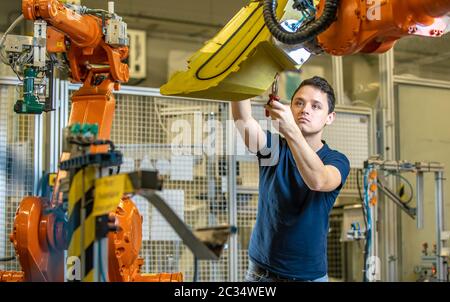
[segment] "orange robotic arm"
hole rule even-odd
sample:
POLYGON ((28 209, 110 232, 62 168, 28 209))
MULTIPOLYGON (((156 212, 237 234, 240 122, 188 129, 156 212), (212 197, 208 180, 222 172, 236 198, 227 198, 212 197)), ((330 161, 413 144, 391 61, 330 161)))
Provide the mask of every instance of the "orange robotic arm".
MULTIPOLYGON (((52 52, 67 52, 70 69, 70 75, 73 82, 83 83, 83 87, 75 93, 72 99, 72 109, 68 124, 81 123, 97 124, 99 128, 99 139, 109 140, 114 111, 115 101, 111 91, 120 89, 120 83, 128 82, 129 76, 128 66, 122 62, 128 55, 126 24, 122 22, 120 17, 106 11, 88 9, 83 7, 69 8, 56 0, 22 0, 22 11, 25 18, 31 20, 43 19, 50 25, 47 36, 47 51, 52 52), (95 65, 107 66, 96 69, 95 65), (98 16, 99 12, 103 14, 104 19, 98 16)), ((92 148, 92 152, 104 152, 108 147, 101 146, 92 148)))
POLYGON ((382 53, 392 48, 396 41, 405 36, 414 34, 423 36, 438 37, 444 35, 448 26, 448 18, 443 18, 450 10, 450 0, 321 0, 315 8, 312 0, 294 0, 294 6, 303 13, 312 11, 315 15, 313 19, 292 30, 296 32, 289 31, 282 27, 276 19, 274 11, 277 6, 277 0, 264 0, 264 15, 266 23, 273 36, 278 40, 286 44, 293 44, 314 43, 315 49, 319 49, 333 55, 351 55, 359 52, 370 53, 382 53))
MULTIPOLYGON (((325 32, 318 36, 318 44, 328 53, 335 55, 347 55, 359 52, 368 53, 382 53, 392 48, 397 40, 406 36, 416 34, 437 37, 443 35, 446 26, 442 27, 439 18, 450 12, 450 0, 381 0, 373 1, 341 0, 340 7, 336 21, 325 32)), ((321 1, 319 11, 323 11, 324 1, 321 1)))
MULTIPOLYGON (((46 47, 49 53, 67 53, 70 66, 70 74, 73 82, 83 83, 82 87, 74 93, 68 125, 78 124, 98 124, 98 139, 109 140, 115 105, 113 90, 120 90, 120 84, 128 81, 129 75, 128 66, 121 61, 128 56, 126 25, 115 13, 101 10, 91 10, 84 7, 66 6, 56 0, 22 0, 22 13, 27 20, 45 20, 48 24, 46 47)), ((66 174, 59 170, 52 202, 46 202, 40 197, 25 197, 17 210, 11 237, 22 268, 23 272, 0 272, 0 281, 64 281, 64 250, 67 244, 67 222, 62 214, 64 211, 60 197, 58 185, 66 174)), ((139 273, 143 261, 138 257, 141 241, 141 229, 142 219, 134 203, 129 199, 123 197, 115 213, 110 214, 116 217, 119 229, 109 233, 109 247, 108 272, 110 281, 182 281, 181 273, 147 275, 139 273)), ((108 150, 108 145, 91 147, 91 153, 102 153, 108 150)), ((72 155, 64 152, 60 161, 67 160, 72 155)))
MULTIPOLYGON (((107 43, 108 37, 105 38, 102 31, 106 24, 102 24, 102 19, 96 16, 86 14, 82 15, 73 10, 69 9, 60 2, 56 0, 22 0, 22 11, 25 18, 29 20, 44 19, 56 30, 66 36, 71 45, 68 51, 68 56, 71 69, 71 74, 73 82, 83 82, 88 77, 89 69, 92 64, 104 64, 109 65, 112 80, 116 82, 127 82, 129 78, 128 66, 120 61, 127 57, 128 53, 128 47, 124 46, 115 47, 107 43)), ((54 39, 61 43, 61 36, 56 34, 54 31, 48 31, 54 35, 49 35, 49 45, 57 44, 54 39)))
POLYGON ((162 94, 238 101, 264 94, 272 83, 276 73, 302 67, 312 54, 317 55, 323 53, 339 56, 361 53, 381 53, 391 49, 397 40, 408 35, 417 35, 435 37, 443 36, 449 29, 450 17, 445 16, 450 10, 450 0, 251 0, 248 5, 239 11, 221 31, 203 47, 190 57, 188 69, 174 73, 171 78, 160 90, 162 94))

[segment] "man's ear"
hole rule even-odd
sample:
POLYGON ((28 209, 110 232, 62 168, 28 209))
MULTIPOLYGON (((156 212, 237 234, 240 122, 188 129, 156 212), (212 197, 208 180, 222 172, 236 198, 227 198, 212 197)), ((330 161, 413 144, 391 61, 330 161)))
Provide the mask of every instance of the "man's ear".
POLYGON ((336 112, 331 112, 333 113, 328 114, 326 121, 326 125, 331 125, 334 121, 336 117, 336 112))

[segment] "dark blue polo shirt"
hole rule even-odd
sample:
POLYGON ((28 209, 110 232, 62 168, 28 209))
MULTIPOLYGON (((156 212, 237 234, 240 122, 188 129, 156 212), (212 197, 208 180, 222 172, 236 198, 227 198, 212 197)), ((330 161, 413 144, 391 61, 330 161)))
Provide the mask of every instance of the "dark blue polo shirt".
POLYGON ((286 140, 278 135, 268 132, 267 146, 257 154, 260 172, 258 210, 256 222, 249 245, 249 256, 252 261, 266 269, 283 277, 294 278, 302 280, 312 280, 325 276, 327 272, 327 235, 329 227, 329 213, 349 173, 350 163, 346 156, 339 152, 331 149, 326 143, 317 153, 324 165, 332 165, 341 172, 342 184, 332 192, 318 192, 310 190, 304 182, 298 170, 293 156, 286 140))

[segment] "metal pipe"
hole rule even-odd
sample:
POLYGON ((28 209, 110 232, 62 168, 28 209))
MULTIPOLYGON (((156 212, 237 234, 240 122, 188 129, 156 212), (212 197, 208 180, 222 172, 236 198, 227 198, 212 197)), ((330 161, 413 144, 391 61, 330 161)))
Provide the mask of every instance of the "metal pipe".
POLYGON ((336 95, 337 96, 336 103, 338 105, 345 105, 345 94, 344 90, 343 71, 343 58, 339 56, 333 56, 332 59, 333 79, 336 95))
POLYGON ((108 273, 108 237, 95 240, 94 245, 93 262, 94 260, 94 277, 93 282, 109 282, 108 273))
MULTIPOLYGON (((225 158, 227 158, 227 187, 229 210, 229 224, 232 225, 238 226, 237 192, 236 187, 237 181, 236 177, 237 173, 237 161, 235 153, 236 147, 236 138, 234 129, 232 123, 227 123, 227 136, 226 141, 231 143, 229 145, 224 144, 229 148, 227 154, 231 154, 225 158)), ((238 245, 238 236, 231 236, 229 246, 230 246, 228 255, 229 259, 229 281, 234 282, 238 282, 238 256, 239 252, 238 245)), ((228 121, 228 117, 232 117, 231 106, 228 106, 228 116, 223 119, 228 121)))
POLYGON ((111 15, 114 14, 114 9, 115 11, 114 5, 114 1, 108 1, 108 11, 111 15))
POLYGON ((394 193, 386 186, 380 182, 378 182, 378 188, 391 200, 402 210, 409 216, 413 219, 415 218, 412 212, 411 213, 411 209, 404 205, 401 200, 397 197, 395 193, 394 193))
POLYGON ((375 206, 370 207, 370 210, 372 218, 371 238, 372 242, 370 252, 370 256, 369 260, 372 266, 371 271, 371 276, 370 281, 375 282, 380 280, 380 271, 381 267, 378 266, 379 253, 378 246, 378 204, 373 205, 375 206))
MULTIPOLYGON (((394 77, 394 51, 392 50, 380 56, 379 64, 380 78, 380 94, 381 104, 379 117, 380 119, 379 129, 381 129, 381 138, 379 141, 379 151, 385 159, 391 161, 396 158, 396 137, 395 112, 395 101, 393 75, 394 77)), ((380 205, 380 212, 382 224, 381 230, 382 234, 380 235, 383 239, 379 244, 379 249, 382 253, 383 265, 383 271, 382 275, 383 281, 394 282, 399 281, 399 266, 398 261, 386 261, 393 258, 399 259, 402 250, 398 244, 398 211, 395 205, 391 203, 385 203, 380 205)), ((396 184, 391 180, 389 184, 392 188, 396 184)))
POLYGON ((417 227, 418 229, 422 229, 424 225, 424 177, 423 172, 417 172, 416 181, 416 221, 417 227))
POLYGON ((443 171, 436 171, 435 174, 435 181, 436 215, 436 262, 437 276, 439 281, 447 281, 447 273, 445 269, 444 256, 443 258, 441 254, 442 246, 442 233, 444 230, 444 210, 443 187, 443 171))

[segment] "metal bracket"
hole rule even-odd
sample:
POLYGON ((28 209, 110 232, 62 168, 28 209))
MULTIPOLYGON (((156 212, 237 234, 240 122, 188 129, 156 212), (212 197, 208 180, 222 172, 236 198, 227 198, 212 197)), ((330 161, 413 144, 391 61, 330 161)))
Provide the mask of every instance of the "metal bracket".
POLYGON ((15 52, 19 53, 23 52, 25 48, 30 48, 34 45, 33 41, 33 37, 29 36, 17 35, 11 35, 11 34, 6 37, 6 39, 4 43, 4 48, 6 52, 15 52))
POLYGON ((441 232, 441 240, 444 241, 450 240, 450 231, 445 231, 441 232))
POLYGON ((182 240, 189 248, 198 260, 218 260, 223 249, 225 243, 228 239, 230 235, 236 232, 236 227, 227 225, 222 226, 202 228, 192 232, 190 228, 182 221, 166 202, 153 191, 143 190, 138 194, 144 197, 154 206, 173 228, 182 240))
POLYGON ((390 199, 402 210, 409 216, 413 219, 415 219, 416 215, 416 209, 406 206, 394 192, 393 192, 380 180, 378 183, 378 188, 390 199))

